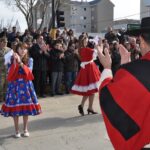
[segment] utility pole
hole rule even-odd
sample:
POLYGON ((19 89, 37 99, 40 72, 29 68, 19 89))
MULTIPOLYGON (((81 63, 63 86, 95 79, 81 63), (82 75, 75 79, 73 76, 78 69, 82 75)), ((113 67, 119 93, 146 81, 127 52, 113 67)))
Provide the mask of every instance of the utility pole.
POLYGON ((52 0, 52 27, 54 30, 55 26, 55 7, 54 0, 52 0))
POLYGON ((52 28, 50 32, 50 34, 53 40, 57 39, 56 38, 56 33, 55 20, 55 0, 52 0, 52 28))

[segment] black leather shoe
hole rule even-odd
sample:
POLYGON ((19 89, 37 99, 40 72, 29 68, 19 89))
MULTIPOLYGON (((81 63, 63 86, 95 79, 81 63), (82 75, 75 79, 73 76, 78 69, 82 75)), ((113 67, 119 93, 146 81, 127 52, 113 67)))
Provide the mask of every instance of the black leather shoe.
POLYGON ((84 115, 84 113, 82 105, 79 105, 78 108, 79 112, 83 117, 84 115))
POLYGON ((54 97, 56 95, 52 93, 52 94, 49 95, 52 97, 54 97))
POLYGON ((66 94, 70 94, 70 92, 68 91, 66 91, 66 94))
POLYGON ((87 109, 88 114, 91 114, 89 113, 93 114, 97 114, 99 113, 92 111, 94 110, 87 109))
POLYGON ((57 95, 63 95, 63 93, 59 92, 58 91, 57 95))

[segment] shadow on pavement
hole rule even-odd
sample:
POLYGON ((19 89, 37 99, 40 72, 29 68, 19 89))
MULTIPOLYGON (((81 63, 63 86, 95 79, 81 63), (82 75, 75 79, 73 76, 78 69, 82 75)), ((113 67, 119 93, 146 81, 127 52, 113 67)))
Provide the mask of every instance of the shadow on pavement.
MULTIPOLYGON (((54 129, 63 127, 68 128, 76 127, 81 126, 87 124, 92 124, 98 122, 102 122, 103 120, 102 116, 99 114, 95 115, 86 115, 82 117, 83 116, 77 116, 69 118, 63 118, 59 117, 51 118, 46 118, 30 121, 29 119, 29 126, 30 132, 34 131, 38 131, 54 129)), ((12 127, 1 129, 0 130, 0 141, 8 138, 13 138, 13 136, 5 136, 14 133, 14 129, 13 125, 12 127)), ((21 123, 20 128, 21 130, 23 125, 21 123)), ((12 122, 13 124, 13 121, 12 122)))
POLYGON ((54 129, 62 127, 66 127, 67 128, 72 127, 76 127, 81 126, 87 124, 91 124, 93 123, 102 121, 102 117, 99 115, 87 115, 89 116, 85 116, 83 117, 79 116, 68 118, 58 118, 60 117, 54 118, 47 118, 39 120, 33 121, 30 122, 30 129, 31 131, 35 131, 39 129, 40 130, 45 130, 54 129))

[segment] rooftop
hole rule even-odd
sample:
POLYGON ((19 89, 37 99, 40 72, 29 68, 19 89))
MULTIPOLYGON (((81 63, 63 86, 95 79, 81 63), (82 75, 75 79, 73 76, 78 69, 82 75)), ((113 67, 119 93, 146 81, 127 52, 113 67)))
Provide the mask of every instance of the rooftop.
POLYGON ((90 5, 94 5, 100 2, 102 0, 94 0, 89 2, 90 5))

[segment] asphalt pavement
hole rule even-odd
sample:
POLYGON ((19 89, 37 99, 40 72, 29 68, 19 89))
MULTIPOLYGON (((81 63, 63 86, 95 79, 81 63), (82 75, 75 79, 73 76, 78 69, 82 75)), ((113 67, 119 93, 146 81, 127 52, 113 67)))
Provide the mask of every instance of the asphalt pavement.
MULTIPOLYGON (((29 127, 30 137, 26 138, 22 137, 18 139, 14 138, 14 132, 15 134, 14 128, 13 121, 11 117, 7 118, 0 116, 0 150, 59 150, 114 150, 107 136, 104 124, 99 105, 98 94, 96 96, 94 102, 94 110, 99 113, 95 115, 87 115, 88 100, 86 103, 84 110, 86 115, 82 116, 79 115, 77 107, 81 100, 82 97, 70 94, 68 95, 58 96, 52 97, 48 97, 39 99, 39 103, 41 104, 42 110, 42 114, 37 116, 33 116, 29 117, 29 127)), ((20 130, 22 133, 22 117, 20 117, 20 130)), ((1 102, 0 106, 3 104, 1 102)))

